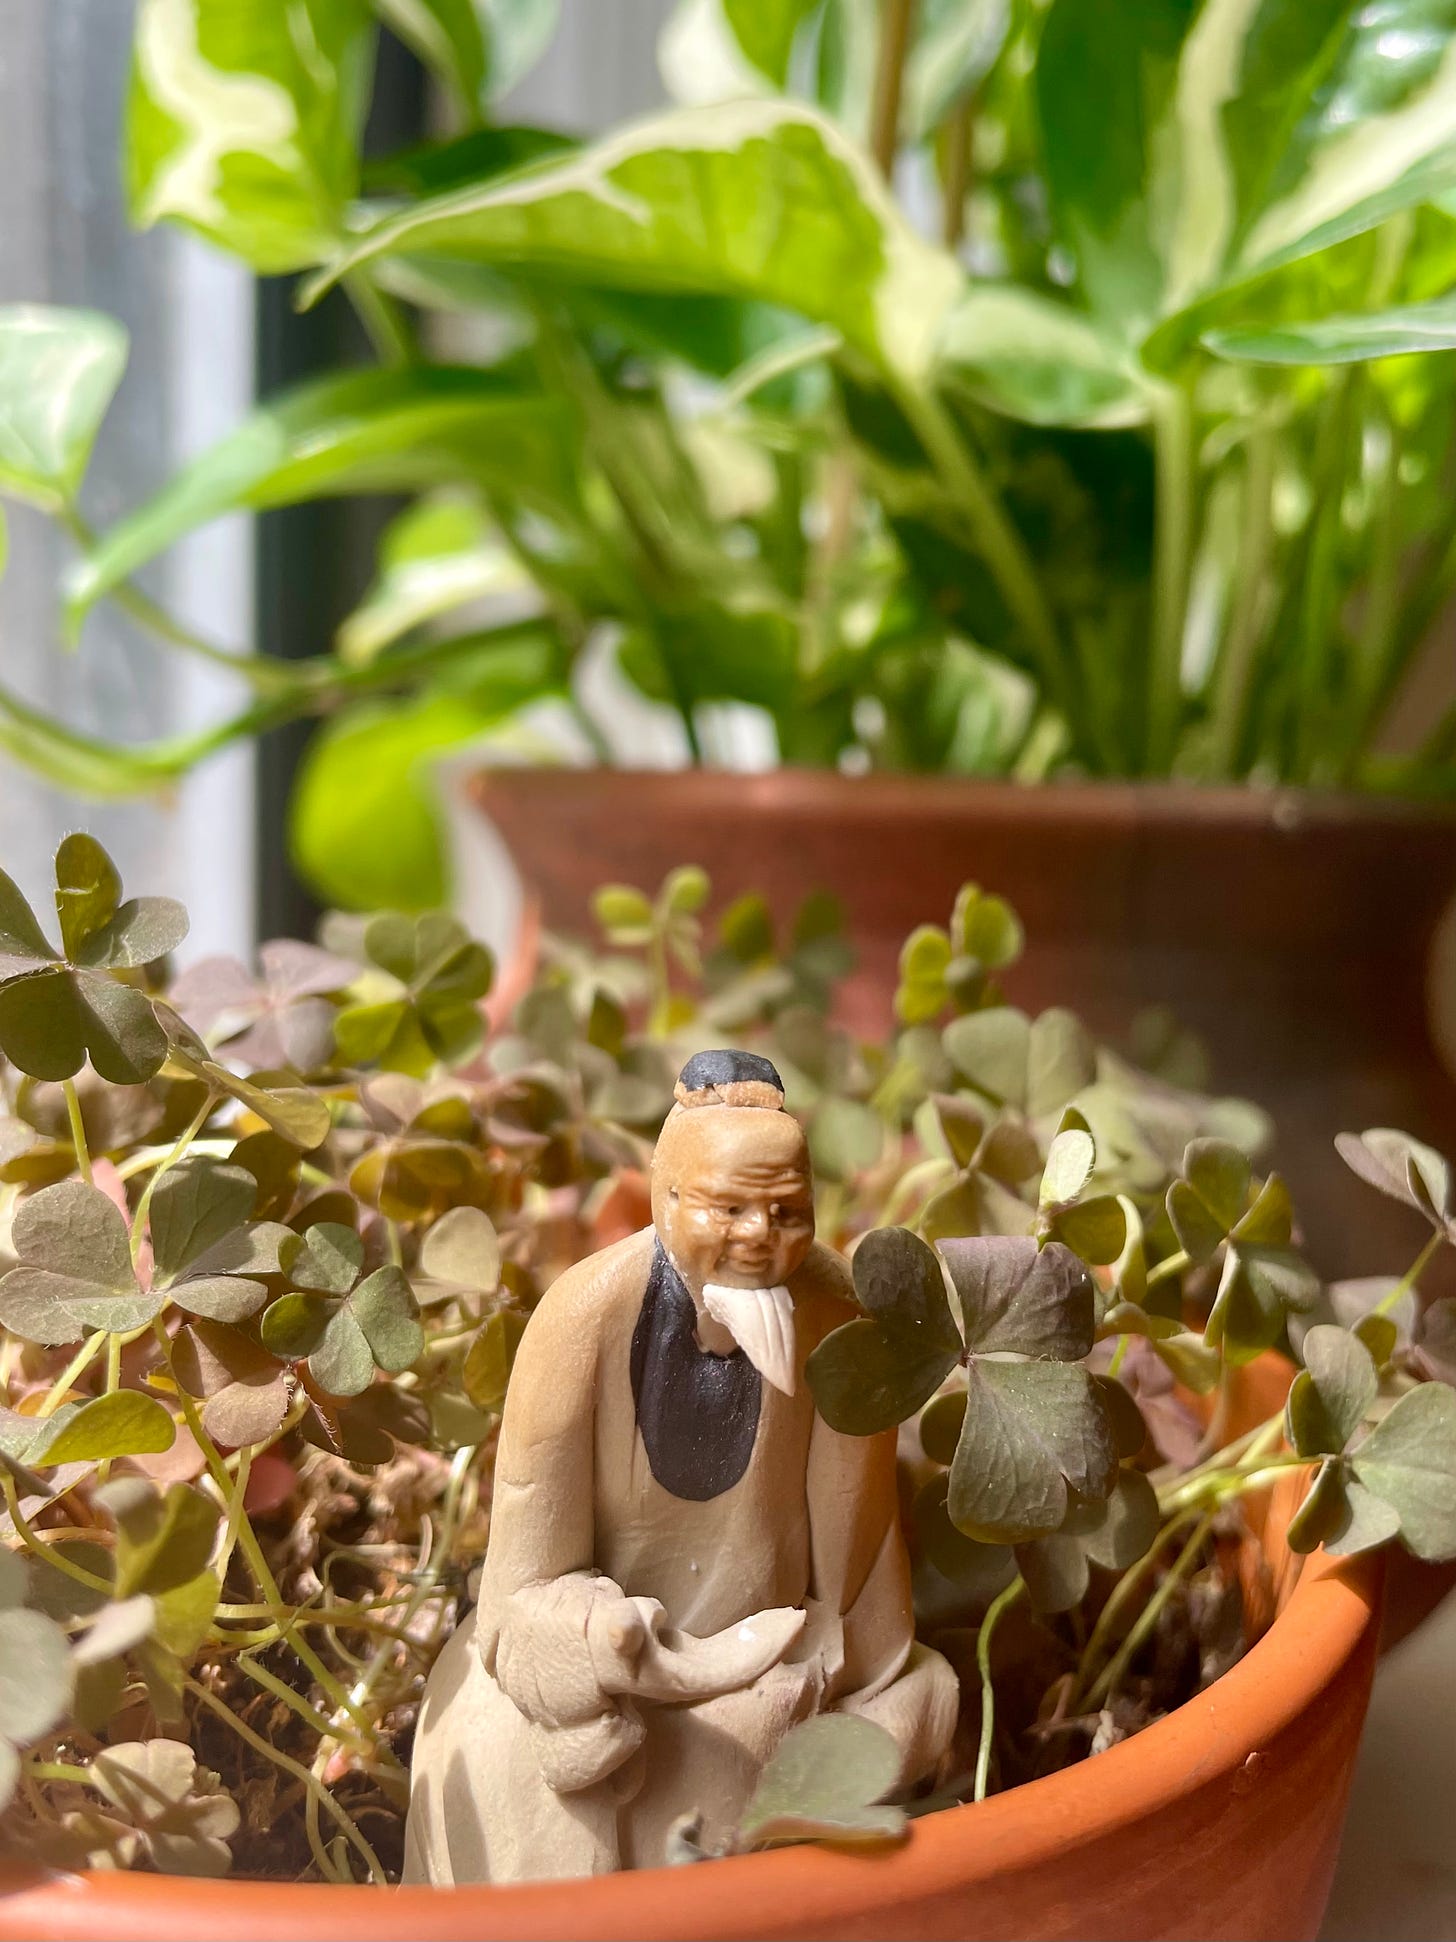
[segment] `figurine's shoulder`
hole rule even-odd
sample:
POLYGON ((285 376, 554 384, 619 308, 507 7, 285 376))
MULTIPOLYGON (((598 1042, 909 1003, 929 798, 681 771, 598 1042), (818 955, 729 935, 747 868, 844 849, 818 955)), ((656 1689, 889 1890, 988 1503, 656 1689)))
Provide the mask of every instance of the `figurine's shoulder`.
POLYGON ((850 1270, 843 1258, 826 1246, 816 1241, 798 1270, 789 1279, 801 1336, 817 1341, 832 1330, 856 1318, 861 1312, 855 1298, 850 1270))
POLYGON ((532 1314, 531 1323, 542 1334, 575 1328, 590 1317, 599 1324, 617 1304, 641 1298, 650 1269, 655 1235, 650 1226, 624 1238, 567 1268, 550 1286, 532 1314))

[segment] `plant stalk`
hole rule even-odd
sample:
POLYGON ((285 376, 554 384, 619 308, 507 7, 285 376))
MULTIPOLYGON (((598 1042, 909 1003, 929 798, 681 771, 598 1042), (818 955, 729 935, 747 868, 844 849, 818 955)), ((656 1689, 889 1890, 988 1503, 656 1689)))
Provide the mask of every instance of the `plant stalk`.
POLYGON ((1148 698, 1146 774, 1170 774, 1177 750, 1182 708, 1182 663, 1193 540, 1193 420, 1191 395, 1184 385, 1167 385, 1156 395, 1153 407, 1155 466, 1155 512, 1151 663, 1148 698))
POLYGON ((73 1077, 61 1082, 67 1110, 70 1131, 79 1171, 84 1182, 88 1185, 94 1185, 92 1166, 79 1098, 73 1077))
POLYGON ((979 1802, 986 1798, 995 1726, 995 1694, 990 1665, 990 1652, 995 1629, 1002 1615, 1019 1599, 1026 1589, 1024 1580, 1018 1577, 996 1597, 988 1608, 977 1635, 976 1654, 981 1690, 981 1722, 974 1781, 973 1800, 979 1802))

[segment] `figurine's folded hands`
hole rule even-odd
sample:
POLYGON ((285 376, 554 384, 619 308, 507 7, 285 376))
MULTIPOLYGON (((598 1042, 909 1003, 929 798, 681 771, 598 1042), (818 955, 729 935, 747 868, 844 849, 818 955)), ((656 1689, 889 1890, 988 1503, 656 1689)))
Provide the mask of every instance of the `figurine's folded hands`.
POLYGON ((610 1578, 583 1570, 519 1588, 505 1600, 497 1623, 481 1623, 478 1646, 486 1669, 530 1724, 532 1742, 543 1777, 557 1793, 578 1791, 612 1775, 640 1745, 645 1731, 634 1701, 688 1704, 751 1687, 784 1658, 804 1630, 806 1613, 793 1607, 763 1611, 703 1639, 667 1626, 661 1603, 646 1597, 627 1597, 610 1578))

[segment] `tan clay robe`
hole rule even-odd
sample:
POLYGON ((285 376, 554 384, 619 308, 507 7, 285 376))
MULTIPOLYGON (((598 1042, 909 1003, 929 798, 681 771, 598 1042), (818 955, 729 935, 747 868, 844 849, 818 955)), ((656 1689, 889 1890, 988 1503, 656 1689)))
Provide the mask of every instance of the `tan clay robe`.
POLYGON ((764 1382, 752 1453, 738 1482, 700 1503, 669 1493, 654 1476, 636 1420, 630 1354, 654 1253, 650 1228, 567 1272, 540 1303, 521 1342, 505 1412, 495 1473, 494 1509, 478 1608, 450 1640, 429 1682, 415 1742, 405 1879, 441 1883, 577 1875, 659 1863, 673 1819, 698 1809, 709 1842, 733 1829, 765 1759, 794 1720, 833 1705, 865 1713, 896 1733, 906 1783, 933 1769, 946 1749, 955 1714, 955 1680, 943 1660, 913 1644, 908 1568, 898 1522, 893 1433, 867 1440, 837 1435, 817 1415, 801 1370, 808 1354, 827 1331, 856 1316, 845 1265, 817 1243, 791 1281, 800 1375, 792 1398, 764 1382), (615 1604, 616 1591, 662 1603, 666 1625, 702 1637, 781 1607, 809 1608, 809 1623, 786 1657, 745 1689, 691 1704, 612 1703, 596 1687, 611 1644, 582 1653, 595 1596, 615 1604), (580 1787, 578 1777, 616 1761, 613 1771, 580 1787))

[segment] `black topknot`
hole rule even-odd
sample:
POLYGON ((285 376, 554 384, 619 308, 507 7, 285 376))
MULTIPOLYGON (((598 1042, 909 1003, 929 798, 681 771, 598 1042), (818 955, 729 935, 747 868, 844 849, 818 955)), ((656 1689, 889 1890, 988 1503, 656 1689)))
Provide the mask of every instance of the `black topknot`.
POLYGON ((780 1075, 770 1060, 759 1055, 735 1049, 703 1050, 687 1061, 680 1074, 679 1085, 683 1091, 690 1093, 737 1083, 756 1082, 771 1086, 781 1093, 784 1089, 780 1075))

